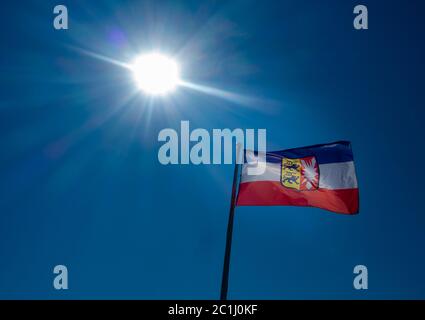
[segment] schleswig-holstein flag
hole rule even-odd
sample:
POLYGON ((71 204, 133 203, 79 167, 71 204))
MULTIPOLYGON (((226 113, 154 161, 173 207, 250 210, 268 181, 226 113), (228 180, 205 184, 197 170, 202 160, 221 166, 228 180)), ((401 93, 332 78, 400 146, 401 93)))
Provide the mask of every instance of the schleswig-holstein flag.
POLYGON ((359 213, 359 193, 352 151, 350 142, 341 141, 333 143, 266 153, 266 171, 260 175, 248 175, 248 167, 257 165, 258 160, 253 151, 245 151, 244 163, 242 167, 241 177, 236 205, 241 206, 308 206, 320 208, 338 213, 349 214, 359 213))

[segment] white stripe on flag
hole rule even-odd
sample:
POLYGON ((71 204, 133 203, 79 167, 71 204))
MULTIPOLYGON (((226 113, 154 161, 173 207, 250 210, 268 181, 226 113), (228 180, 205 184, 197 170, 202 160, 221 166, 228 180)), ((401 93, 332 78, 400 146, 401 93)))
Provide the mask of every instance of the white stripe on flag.
MULTIPOLYGON (((319 188, 332 189, 350 189, 358 187, 357 182, 354 165, 354 162, 350 161, 350 162, 335 163, 323 164, 319 165, 319 188)), ((267 164, 265 173, 261 175, 247 175, 247 168, 250 166, 255 166, 255 164, 251 164, 245 163, 242 167, 241 183, 259 181, 280 181, 281 177, 281 163, 268 163, 267 164)))

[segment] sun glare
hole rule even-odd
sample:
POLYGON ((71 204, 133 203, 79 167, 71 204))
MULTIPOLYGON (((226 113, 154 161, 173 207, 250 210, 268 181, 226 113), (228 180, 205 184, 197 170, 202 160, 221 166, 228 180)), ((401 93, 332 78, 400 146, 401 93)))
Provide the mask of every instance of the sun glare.
POLYGON ((174 91, 180 80, 179 72, 179 68, 175 60, 158 53, 143 54, 136 58, 131 67, 135 80, 140 89, 144 92, 151 95, 163 95, 174 91))

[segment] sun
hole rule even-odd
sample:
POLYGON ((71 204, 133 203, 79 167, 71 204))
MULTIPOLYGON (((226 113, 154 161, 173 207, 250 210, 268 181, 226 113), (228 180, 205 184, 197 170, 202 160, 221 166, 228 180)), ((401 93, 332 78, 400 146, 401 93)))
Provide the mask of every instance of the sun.
POLYGON ((143 54, 137 57, 131 65, 131 69, 135 80, 140 89, 147 94, 152 95, 162 95, 170 93, 175 90, 180 81, 180 71, 177 62, 171 58, 159 53, 149 53, 147 54, 143 54))

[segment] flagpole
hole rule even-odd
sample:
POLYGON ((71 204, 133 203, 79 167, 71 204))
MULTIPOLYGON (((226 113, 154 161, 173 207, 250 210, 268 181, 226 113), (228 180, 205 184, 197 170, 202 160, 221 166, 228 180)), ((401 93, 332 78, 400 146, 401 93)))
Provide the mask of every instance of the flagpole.
POLYGON ((226 244, 224 260, 222 279, 220 298, 220 300, 227 300, 228 284, 229 276, 230 260, 232 240, 233 227, 234 221, 234 216, 236 201, 236 193, 238 176, 239 166, 238 162, 240 149, 241 146, 239 142, 236 147, 236 161, 234 171, 233 183, 232 188, 231 201, 229 215, 227 231, 226 238, 226 244))

